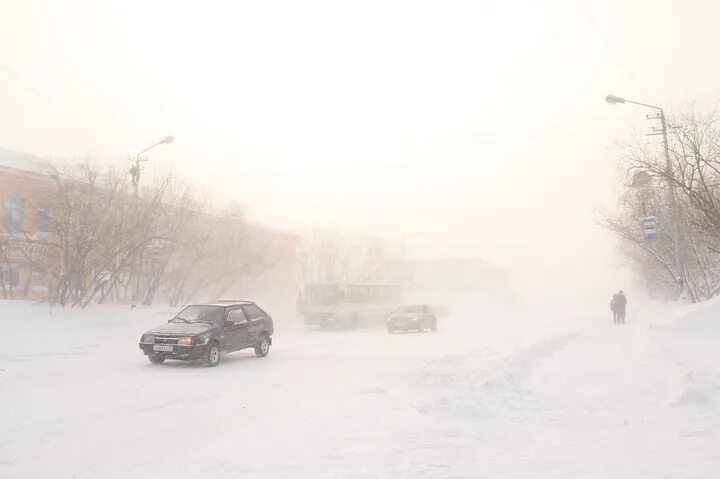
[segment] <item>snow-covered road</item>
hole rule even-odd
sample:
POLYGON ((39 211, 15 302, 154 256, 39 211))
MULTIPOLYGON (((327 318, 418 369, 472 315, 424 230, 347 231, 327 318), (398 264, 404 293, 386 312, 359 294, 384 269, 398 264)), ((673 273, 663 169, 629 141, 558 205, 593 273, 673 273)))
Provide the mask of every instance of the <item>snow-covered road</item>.
POLYGON ((388 335, 381 330, 331 331, 278 330, 270 357, 258 360, 250 350, 225 356, 217 369, 176 362, 153 367, 143 358, 136 344, 141 332, 167 319, 167 312, 108 306, 72 311, 0 301, 0 478, 215 478, 219 477, 326 478, 424 477, 481 478, 565 477, 602 478, 706 478, 720 475, 720 371, 716 356, 720 327, 708 327, 701 314, 693 327, 654 323, 641 315, 625 328, 604 324, 548 327, 531 319, 493 320, 458 316, 442 324, 438 333, 388 335))

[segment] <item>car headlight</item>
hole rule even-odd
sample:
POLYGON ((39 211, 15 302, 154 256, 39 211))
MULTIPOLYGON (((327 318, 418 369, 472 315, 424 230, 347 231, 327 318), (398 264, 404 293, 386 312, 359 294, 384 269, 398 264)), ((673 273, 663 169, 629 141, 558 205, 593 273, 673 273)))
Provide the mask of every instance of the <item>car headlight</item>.
POLYGON ((194 345, 196 342, 197 337, 181 337, 180 339, 179 337, 177 344, 180 345, 194 345))
POLYGON ((198 344, 206 344, 208 341, 210 337, 210 334, 208 333, 203 333, 198 336, 198 344))
POLYGON ((152 334, 143 334, 143 336, 141 338, 141 343, 154 343, 154 335, 152 334))

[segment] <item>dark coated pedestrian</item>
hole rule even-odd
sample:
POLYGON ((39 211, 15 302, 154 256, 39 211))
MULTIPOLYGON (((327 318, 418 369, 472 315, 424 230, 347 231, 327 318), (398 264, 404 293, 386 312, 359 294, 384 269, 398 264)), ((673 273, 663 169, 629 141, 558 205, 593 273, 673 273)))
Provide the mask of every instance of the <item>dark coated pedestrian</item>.
POLYGON ((626 318, 627 298, 621 289, 616 296, 617 296, 618 324, 626 324, 626 318))
POLYGON ((610 308, 613 314, 613 322, 614 324, 618 324, 618 320, 619 316, 618 312, 619 304, 618 294, 614 294, 610 302, 610 308))

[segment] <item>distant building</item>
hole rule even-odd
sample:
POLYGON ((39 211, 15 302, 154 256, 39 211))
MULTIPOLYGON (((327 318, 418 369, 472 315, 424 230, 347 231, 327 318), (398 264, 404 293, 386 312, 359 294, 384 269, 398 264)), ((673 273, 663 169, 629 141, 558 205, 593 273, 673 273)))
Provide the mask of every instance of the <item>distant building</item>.
POLYGON ((31 155, 0 149, 0 297, 41 299, 47 291, 45 287, 49 264, 53 262, 53 253, 47 242, 52 235, 52 205, 46 200, 52 185, 50 178, 41 173, 47 165, 47 160, 31 155))
MULTIPOLYGON (((57 186, 54 179, 49 176, 49 161, 36 156, 0 148, 0 298, 43 300, 47 298, 48 288, 59 268, 60 258, 55 242, 53 206, 49 199, 57 186)), ((264 271, 253 279, 251 284, 239 284, 227 290, 226 295, 244 294, 269 298, 273 301, 293 302, 297 294, 297 279, 296 236, 257 225, 248 225, 250 235, 271 252, 264 271)))
POLYGON ((408 301, 418 301, 425 298, 425 302, 432 301, 442 301, 449 297, 455 296, 472 295, 481 297, 494 301, 502 301, 509 298, 510 292, 508 277, 506 272, 479 258, 449 258, 441 259, 395 261, 387 263, 386 268, 387 280, 392 283, 400 284, 403 288, 404 296, 408 301))

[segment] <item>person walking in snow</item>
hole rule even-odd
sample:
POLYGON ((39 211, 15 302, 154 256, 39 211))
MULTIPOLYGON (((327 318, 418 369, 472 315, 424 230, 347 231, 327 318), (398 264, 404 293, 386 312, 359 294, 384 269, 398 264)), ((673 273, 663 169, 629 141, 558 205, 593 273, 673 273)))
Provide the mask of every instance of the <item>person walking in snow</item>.
POLYGON ((618 312, 619 304, 618 294, 614 294, 610 302, 610 308, 613 314, 613 320, 614 324, 618 324, 618 320, 619 316, 618 312))
POLYGON ((621 324, 625 324, 625 320, 627 303, 627 299, 622 290, 620 290, 617 295, 618 303, 617 302, 618 316, 618 322, 621 324))

